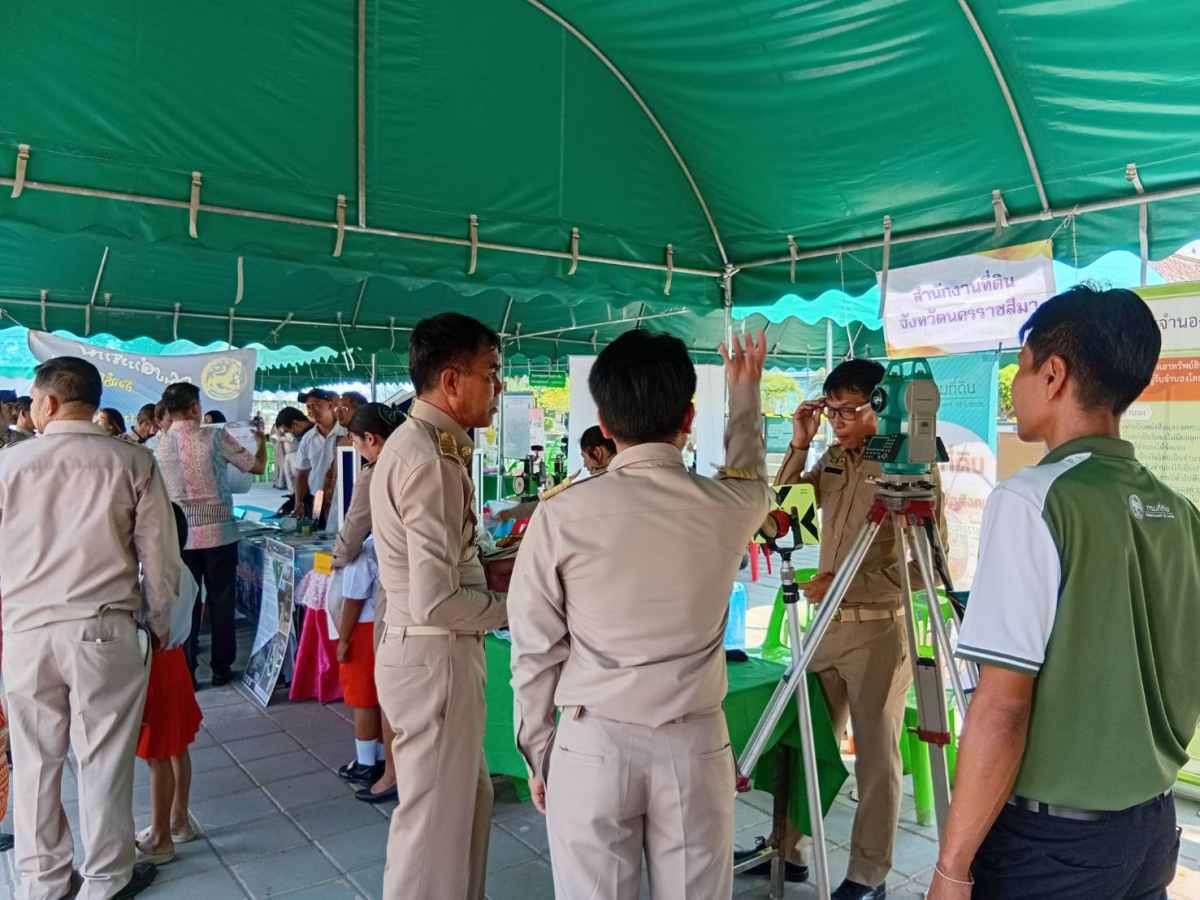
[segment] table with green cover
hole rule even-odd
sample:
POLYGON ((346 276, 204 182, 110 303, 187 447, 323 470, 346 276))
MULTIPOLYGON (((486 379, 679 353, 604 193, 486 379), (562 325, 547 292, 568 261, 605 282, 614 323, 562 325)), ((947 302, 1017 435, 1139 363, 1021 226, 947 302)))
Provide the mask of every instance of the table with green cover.
MULTIPOLYGON (((488 768, 494 774, 503 774, 514 780, 522 797, 527 796, 525 763, 515 744, 510 662, 511 643, 490 634, 486 640, 488 679, 486 694, 488 714, 484 745, 488 768)), ((756 785, 775 794, 781 800, 777 767, 784 766, 789 817, 796 828, 808 834, 808 807, 803 768, 797 760, 800 741, 796 703, 790 702, 787 706, 752 777, 756 785)), ((729 687, 724 706, 731 742, 736 753, 742 751, 785 671, 784 665, 752 657, 746 662, 728 664, 729 687)), ((828 811, 848 774, 842 762, 821 688, 815 675, 809 675, 809 684, 822 800, 824 812, 828 811)))

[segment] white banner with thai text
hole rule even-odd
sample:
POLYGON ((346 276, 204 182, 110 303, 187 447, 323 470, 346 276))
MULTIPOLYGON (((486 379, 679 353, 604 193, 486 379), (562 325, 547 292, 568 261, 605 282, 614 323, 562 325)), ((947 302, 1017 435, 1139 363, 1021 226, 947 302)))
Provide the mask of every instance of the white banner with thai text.
POLYGON ((216 410, 222 412, 229 421, 249 421, 253 413, 253 394, 256 365, 256 350, 245 349, 171 356, 123 352, 30 329, 28 336, 29 350, 39 362, 62 356, 81 358, 91 362, 99 371, 104 387, 102 405, 115 408, 124 414, 128 423, 136 422, 136 414, 143 405, 157 402, 168 385, 178 382, 193 383, 200 389, 202 409, 206 412, 216 410))
POLYGON ((930 263, 890 270, 883 314, 888 353, 891 357, 932 356, 1019 346, 1018 330, 1040 304, 1056 293, 1050 241, 1043 241, 930 263))

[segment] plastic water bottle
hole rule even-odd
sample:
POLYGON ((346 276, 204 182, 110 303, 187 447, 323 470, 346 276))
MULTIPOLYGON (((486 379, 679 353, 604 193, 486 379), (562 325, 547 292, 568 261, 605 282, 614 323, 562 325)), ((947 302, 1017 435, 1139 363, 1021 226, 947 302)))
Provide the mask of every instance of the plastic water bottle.
POLYGON ((746 591, 743 584, 736 582, 733 587, 730 597, 730 604, 728 621, 724 639, 724 647, 728 650, 744 650, 746 645, 746 626, 747 604, 746 591))

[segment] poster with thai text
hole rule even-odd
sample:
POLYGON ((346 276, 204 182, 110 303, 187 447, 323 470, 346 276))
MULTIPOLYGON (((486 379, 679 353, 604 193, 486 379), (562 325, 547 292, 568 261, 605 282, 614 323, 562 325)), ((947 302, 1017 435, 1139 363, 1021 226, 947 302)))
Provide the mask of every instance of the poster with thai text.
POLYGON ((1161 355, 1150 385, 1128 410, 1122 421, 1122 436, 1134 444, 1138 459, 1169 486, 1183 494, 1194 503, 1200 504, 1200 284, 1143 288, 1138 291, 1147 302, 1159 326, 1163 342, 1161 355))
POLYGON ((999 397, 998 374, 999 356, 996 351, 930 359, 930 365, 941 395, 937 429, 949 455, 949 462, 940 466, 949 536, 947 556, 956 589, 968 589, 973 578, 978 552, 979 535, 984 505, 997 481, 997 421, 999 397))
POLYGON ((1043 241, 940 261, 890 270, 883 308, 884 328, 889 357, 931 356, 1019 347, 1019 329, 1040 304, 1055 294, 1055 280, 1050 241, 1043 241))
POLYGON ((256 632, 249 661, 242 678, 243 683, 265 707, 269 703, 283 665, 291 631, 295 578, 295 549, 281 542, 267 539, 263 541, 262 572, 261 579, 262 591, 256 632))

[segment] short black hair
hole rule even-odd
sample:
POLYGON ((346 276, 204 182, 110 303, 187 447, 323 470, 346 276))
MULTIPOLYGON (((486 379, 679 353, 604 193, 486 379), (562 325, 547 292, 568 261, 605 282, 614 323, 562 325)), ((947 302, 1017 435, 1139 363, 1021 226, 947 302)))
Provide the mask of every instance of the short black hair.
POLYGON ((1106 410, 1121 416, 1150 383, 1161 351, 1161 331, 1145 301, 1136 293, 1127 289, 1096 290, 1086 285, 1077 285, 1040 305, 1021 328, 1019 336, 1032 353, 1034 368, 1040 368, 1051 355, 1063 359, 1074 384, 1077 401, 1085 408, 1106 410))
POLYGON ((150 403, 142 406, 137 413, 136 421, 140 424, 144 422, 153 422, 157 419, 156 412, 157 404, 150 403))
POLYGON ((160 399, 154 406, 154 416, 156 424, 164 419, 168 412, 165 403, 160 399))
POLYGON ((599 426, 592 426, 585 430, 580 439, 580 444, 581 450, 588 452, 592 452, 600 447, 604 447, 614 454, 617 452, 616 443, 611 439, 605 438, 599 426))
POLYGON ((469 364, 471 357, 484 348, 500 349, 500 339, 496 332, 482 322, 458 313, 444 313, 420 321, 413 330, 409 346, 409 361, 410 377, 418 396, 436 387, 442 372, 449 368, 462 368, 469 364))
POLYGON ((364 438, 367 433, 375 434, 385 441, 390 435, 405 419, 402 413, 385 404, 373 402, 364 404, 356 409, 347 426, 350 433, 364 438))
POLYGON ((342 393, 341 398, 342 402, 350 402, 354 404, 355 409, 362 407, 368 403, 367 398, 359 392, 353 391, 342 393))
POLYGON ((17 397, 16 405, 18 413, 25 412, 31 412, 32 404, 32 398, 28 395, 17 397))
POLYGON ((218 410, 210 410, 204 414, 209 420, 209 424, 218 424, 227 422, 226 416, 218 410))
POLYGON ((286 429, 290 429, 295 422, 302 420, 307 421, 307 416, 300 410, 294 407, 288 406, 282 409, 278 414, 276 419, 275 426, 286 429))
POLYGON ((697 375, 685 344, 678 338, 664 334, 653 334, 639 329, 626 332, 602 350, 591 369, 588 384, 600 417, 615 439, 627 444, 669 442, 679 433, 696 390, 697 375))
POLYGON ((118 409, 111 407, 105 407, 98 410, 104 414, 110 423, 117 428, 120 434, 126 433, 127 429, 124 416, 118 409))
POLYGON ((196 385, 186 382, 178 382, 170 385, 163 391, 162 400, 167 410, 172 413, 188 411, 192 405, 200 402, 200 391, 196 385))
POLYGON ((853 391, 861 394, 869 399, 874 389, 882 381, 886 368, 876 361, 865 359, 853 359, 842 362, 829 373, 823 385, 823 393, 827 396, 853 391))
POLYGON ((51 359, 39 364, 35 370, 34 386, 53 394, 60 403, 79 403, 94 410, 100 406, 103 387, 99 372, 94 365, 80 358, 63 356, 51 359))

